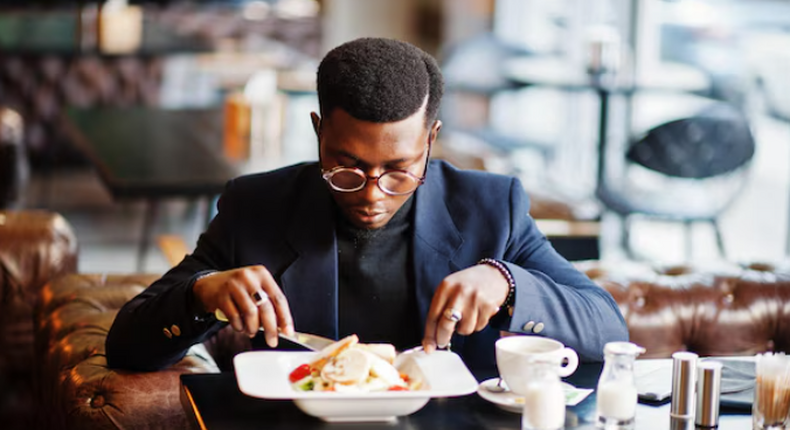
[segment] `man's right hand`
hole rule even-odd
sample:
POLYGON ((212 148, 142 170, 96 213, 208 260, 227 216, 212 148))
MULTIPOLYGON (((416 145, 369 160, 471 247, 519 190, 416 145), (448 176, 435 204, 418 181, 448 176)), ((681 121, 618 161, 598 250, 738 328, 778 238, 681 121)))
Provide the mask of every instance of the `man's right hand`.
POLYGON ((278 329, 293 337, 294 331, 292 318, 286 298, 270 273, 264 266, 256 265, 214 273, 197 280, 193 286, 193 293, 206 312, 212 313, 219 309, 225 314, 234 330, 247 333, 251 337, 255 336, 260 328, 264 328, 266 343, 273 348, 278 344, 278 329), (256 294, 261 298, 256 305, 256 294))

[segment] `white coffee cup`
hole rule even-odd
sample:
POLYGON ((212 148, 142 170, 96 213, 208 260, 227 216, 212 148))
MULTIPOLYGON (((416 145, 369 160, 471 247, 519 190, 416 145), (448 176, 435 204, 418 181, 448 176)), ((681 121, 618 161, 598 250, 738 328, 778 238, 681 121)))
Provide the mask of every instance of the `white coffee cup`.
POLYGON ((528 382, 525 368, 535 361, 550 361, 557 363, 559 377, 566 377, 574 373, 579 363, 578 353, 557 340, 536 336, 519 335, 501 338, 495 344, 496 360, 499 373, 511 390, 517 394, 521 394, 528 382))

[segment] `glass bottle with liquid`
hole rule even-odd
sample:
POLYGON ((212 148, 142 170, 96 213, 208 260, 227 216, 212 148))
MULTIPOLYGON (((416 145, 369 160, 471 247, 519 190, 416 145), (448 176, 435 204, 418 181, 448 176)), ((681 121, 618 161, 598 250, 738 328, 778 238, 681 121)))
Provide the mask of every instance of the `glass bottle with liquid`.
POLYGON ((610 342, 605 345, 604 352, 605 358, 604 367, 598 382, 596 395, 597 401, 596 410, 597 418, 596 425, 598 429, 613 430, 633 430, 634 426, 637 398, 637 391, 634 376, 634 362, 637 356, 645 352, 644 347, 628 342, 610 342))
POLYGON ((564 428, 565 418, 565 396, 559 375, 560 364, 554 360, 537 360, 529 363, 525 370, 528 382, 524 390, 524 403, 522 419, 522 430, 558 430, 564 428))

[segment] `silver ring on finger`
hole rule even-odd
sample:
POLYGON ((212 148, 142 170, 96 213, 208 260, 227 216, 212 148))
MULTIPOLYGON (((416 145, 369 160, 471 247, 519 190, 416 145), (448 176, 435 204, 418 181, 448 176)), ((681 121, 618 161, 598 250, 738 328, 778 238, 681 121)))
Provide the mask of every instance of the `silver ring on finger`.
POLYGON ((460 310, 455 308, 448 308, 443 312, 443 316, 447 319, 454 322, 459 322, 462 318, 462 314, 460 310))
POLYGON ((255 291, 251 296, 255 303, 255 307, 259 307, 269 301, 269 297, 265 292, 261 291, 255 291))

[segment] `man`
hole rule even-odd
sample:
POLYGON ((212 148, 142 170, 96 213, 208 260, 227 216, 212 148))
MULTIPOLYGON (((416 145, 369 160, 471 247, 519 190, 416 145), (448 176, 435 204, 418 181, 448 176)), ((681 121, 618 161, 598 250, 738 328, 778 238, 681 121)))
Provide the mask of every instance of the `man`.
POLYGON ((412 45, 392 40, 365 38, 346 43, 328 53, 319 66, 317 79, 320 113, 311 115, 319 146, 319 161, 231 180, 218 203, 218 212, 192 254, 120 310, 106 341, 109 366, 143 370, 160 369, 179 360, 190 346, 202 341, 225 325, 213 317, 214 310, 222 310, 235 330, 254 336, 262 326, 266 343, 276 347, 278 330, 291 335, 294 329, 337 339, 356 332, 363 342, 388 341, 402 349, 422 344, 428 353, 451 344, 473 370, 495 366, 494 343, 501 329, 553 337, 576 349, 583 359, 600 360, 605 342, 627 339, 627 330, 613 298, 558 255, 528 216, 528 200, 518 179, 478 172, 460 171, 444 162, 428 161, 442 123, 436 119, 444 85, 436 60, 412 45))

